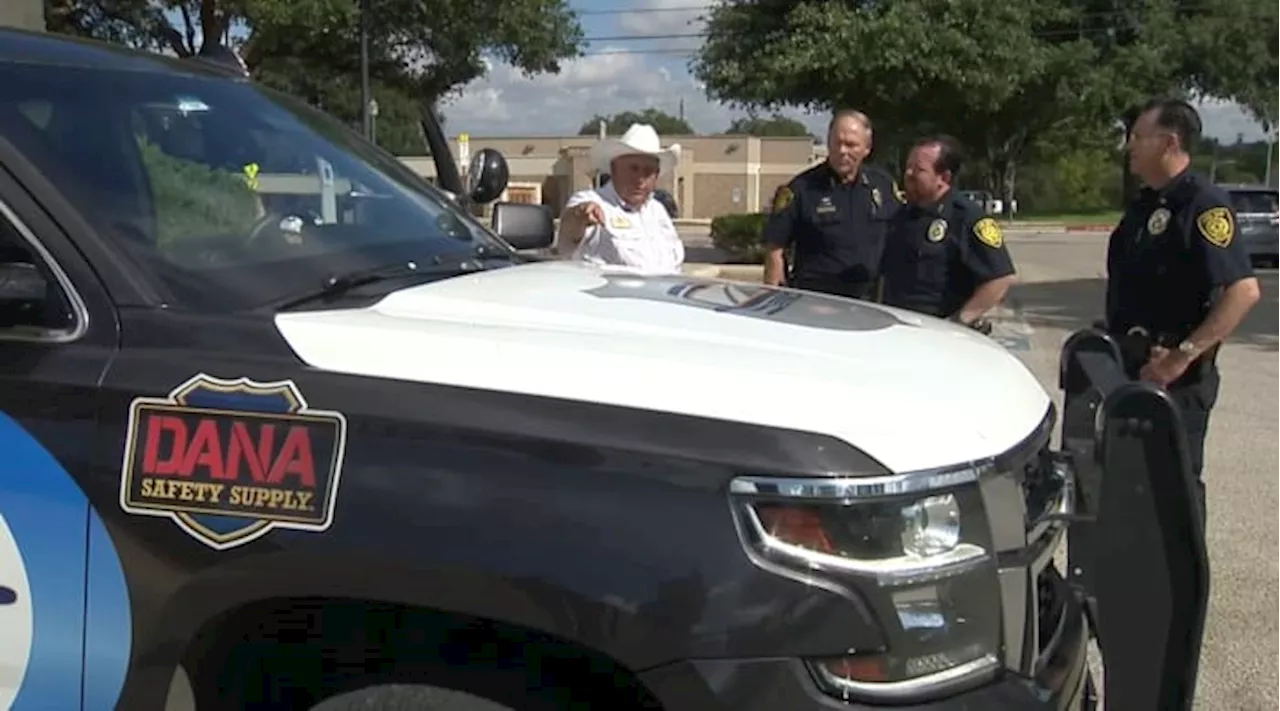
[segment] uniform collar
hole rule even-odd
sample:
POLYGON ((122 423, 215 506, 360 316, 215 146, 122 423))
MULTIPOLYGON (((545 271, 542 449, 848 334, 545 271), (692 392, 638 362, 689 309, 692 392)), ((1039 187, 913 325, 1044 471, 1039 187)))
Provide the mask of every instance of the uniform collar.
POLYGON ((1145 201, 1161 204, 1179 204, 1187 201, 1193 196, 1198 185, 1203 179, 1192 169, 1188 168, 1174 177, 1160 189, 1144 188, 1142 194, 1145 201))
POLYGON ((829 180, 831 185, 835 186, 848 185, 861 185, 866 186, 870 185, 865 164, 860 164, 852 179, 845 183, 831 166, 829 162, 823 162, 824 176, 829 180))
POLYGON ((953 193, 951 189, 949 189, 934 202, 919 204, 913 204, 913 208, 918 214, 937 216, 946 216, 950 211, 953 193))
POLYGON ((607 201, 627 212, 635 213, 643 210, 644 204, 632 207, 626 204, 614 188, 614 184, 611 180, 607 185, 597 191, 607 201))

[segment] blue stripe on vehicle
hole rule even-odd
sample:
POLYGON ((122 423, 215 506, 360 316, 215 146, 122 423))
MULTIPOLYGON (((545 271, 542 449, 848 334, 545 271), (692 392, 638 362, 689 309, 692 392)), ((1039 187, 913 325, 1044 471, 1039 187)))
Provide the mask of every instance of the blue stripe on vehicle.
POLYGON ((44 711, 82 708, 82 701, 91 701, 85 711, 114 709, 127 669, 131 635, 120 630, 131 630, 131 614, 121 562, 97 515, 91 509, 87 499, 67 470, 16 422, 0 412, 0 510, 16 543, 30 588, 33 631, 29 660, 11 711, 44 711), (82 665, 87 659, 91 672, 81 677, 82 665), (86 610, 91 624, 86 638, 86 610), (86 605, 86 589, 94 597, 86 605))

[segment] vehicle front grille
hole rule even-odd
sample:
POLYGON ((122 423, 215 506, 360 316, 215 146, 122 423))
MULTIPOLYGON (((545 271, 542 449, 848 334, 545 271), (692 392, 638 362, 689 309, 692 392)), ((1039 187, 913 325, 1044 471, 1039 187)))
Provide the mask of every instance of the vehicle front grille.
POLYGON ((1061 482, 1054 474, 1050 450, 1047 444, 1027 458, 1021 465, 1020 477, 1026 509, 1025 514, 1025 523, 1030 537, 1035 523, 1057 506, 1062 490, 1061 482))
POLYGON ((1037 656, 1043 658, 1049 656, 1056 647, 1066 607, 1065 582, 1055 566, 1049 565, 1037 577, 1036 586, 1038 617, 1038 643, 1037 656))

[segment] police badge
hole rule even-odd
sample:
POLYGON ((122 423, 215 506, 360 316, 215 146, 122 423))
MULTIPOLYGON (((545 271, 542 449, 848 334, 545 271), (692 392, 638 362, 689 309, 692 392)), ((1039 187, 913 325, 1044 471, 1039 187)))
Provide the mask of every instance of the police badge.
POLYGON ((882 196, 880 191, 878 187, 874 187, 871 194, 873 202, 876 208, 880 208, 882 205, 882 196))
POLYGON ((1172 213, 1166 208, 1162 207, 1154 211, 1150 216, 1147 222, 1147 231, 1150 235, 1154 236, 1162 234, 1166 229, 1172 213))
POLYGON ((940 219, 935 219, 930 225, 927 233, 927 237, 930 242, 940 242, 946 235, 947 224, 946 220, 940 219))

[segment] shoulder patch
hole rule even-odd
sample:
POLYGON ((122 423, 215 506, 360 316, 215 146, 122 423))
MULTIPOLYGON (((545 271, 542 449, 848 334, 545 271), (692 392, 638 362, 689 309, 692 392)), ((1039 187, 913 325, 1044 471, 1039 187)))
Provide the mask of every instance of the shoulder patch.
POLYGON ((1196 224, 1202 237, 1211 244, 1222 249, 1229 246, 1234 236, 1235 226, 1230 210, 1222 205, 1203 210, 1196 218, 1196 224))
POLYGON ((995 220, 989 217, 984 217, 976 222, 973 227, 973 232, 979 241, 993 248, 999 248, 1003 243, 1003 238, 1001 229, 995 220))
POLYGON ((782 185, 776 190, 772 203, 772 212, 781 212, 791 203, 794 198, 794 194, 788 185, 782 185))

